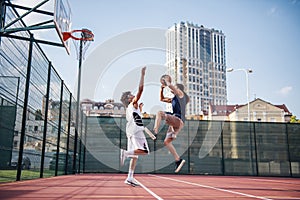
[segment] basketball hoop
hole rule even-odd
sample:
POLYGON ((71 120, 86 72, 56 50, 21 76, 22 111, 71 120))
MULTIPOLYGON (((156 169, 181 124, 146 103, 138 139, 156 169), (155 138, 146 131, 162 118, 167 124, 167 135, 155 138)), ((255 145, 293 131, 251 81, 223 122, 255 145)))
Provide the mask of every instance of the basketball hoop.
POLYGON ((94 37, 94 35, 91 30, 85 29, 81 29, 83 30, 74 30, 70 32, 62 32, 63 36, 63 40, 65 41, 69 39, 70 38, 74 39, 75 40, 92 41, 93 41, 94 37), (80 35, 77 34, 79 33, 80 35))
POLYGON ((80 50, 81 52, 82 50, 81 55, 84 60, 85 53, 89 46, 91 41, 94 41, 94 35, 91 30, 86 29, 83 29, 79 30, 74 30, 70 32, 62 32, 64 42, 71 38, 72 40, 73 38, 73 43, 76 48, 77 59, 81 58, 80 57, 80 50), (79 43, 77 42, 80 41, 79 43))

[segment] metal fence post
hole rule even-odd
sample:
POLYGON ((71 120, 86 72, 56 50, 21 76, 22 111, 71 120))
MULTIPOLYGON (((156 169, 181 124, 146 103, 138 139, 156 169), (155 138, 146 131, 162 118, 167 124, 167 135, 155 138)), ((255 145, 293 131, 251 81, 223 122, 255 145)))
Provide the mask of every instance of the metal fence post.
POLYGON ((87 132, 87 117, 85 117, 85 131, 84 140, 83 149, 84 147, 83 156, 83 162, 82 160, 83 164, 83 174, 85 171, 85 167, 86 153, 86 146, 87 132))
POLYGON ((191 168, 190 161, 191 163, 190 154, 190 134, 189 129, 190 131, 190 125, 189 121, 187 121, 187 125, 188 129, 187 133, 188 137, 188 152, 187 150, 188 156, 188 160, 187 158, 188 162, 187 165, 188 163, 188 172, 190 175, 190 166, 191 168))
POLYGON ((40 169, 40 178, 43 178, 44 166, 45 149, 46 145, 47 128, 48 122, 48 117, 49 99, 50 88, 51 74, 51 70, 52 66, 51 62, 49 62, 48 69, 47 86, 45 98, 45 109, 44 118, 45 116, 44 123, 43 137, 42 150, 41 162, 40 169))
POLYGON ((224 153, 224 142, 223 137, 224 139, 223 130, 223 123, 225 122, 221 122, 221 152, 222 150, 221 155, 222 157, 221 162, 222 174, 225 175, 225 168, 224 153))
POLYGON ((257 147, 256 131, 255 126, 255 122, 253 122, 253 129, 254 135, 254 139, 255 147, 254 145, 255 149, 255 154, 256 168, 256 175, 259 176, 258 160, 257 147))
MULTIPOLYGON (((4 28, 5 23, 6 9, 5 0, 1 0, 0 3, 0 30, 4 28)), ((1 43, 1 38, 2 38, 0 34, 0 45, 1 43)))
POLYGON ((71 119, 72 111, 71 113, 72 99, 72 93, 70 93, 69 109, 68 122, 68 129, 67 138, 67 142, 66 147, 67 145, 66 158, 65 158, 67 165, 66 163, 65 170, 65 174, 68 174, 68 169, 69 165, 68 167, 69 157, 69 151, 70 135, 71 119))
MULTIPOLYGON (((57 174, 58 169, 59 157, 60 142, 61 128, 62 113, 63 99, 63 88, 64 82, 65 81, 61 80, 61 84, 60 101, 59 115, 58 126, 58 130, 57 141, 56 158, 55 175, 56 177, 58 173, 57 174)), ((64 164, 67 165, 67 163, 64 164)))
MULTIPOLYGON (((251 164, 250 162, 252 173, 253 176, 255 172, 254 171, 254 167, 253 154, 253 150, 252 145, 253 147, 252 134, 252 130, 251 132, 252 128, 251 130, 252 125, 251 127, 252 123, 251 122, 247 122, 247 123, 249 127, 249 141, 250 151, 249 149, 250 153, 250 160, 251 164)), ((257 174, 257 169, 256 171, 256 176, 257 174)))
POLYGON ((285 130, 286 134, 286 138, 287 148, 288 158, 289 166, 290 176, 293 177, 293 172, 291 162, 290 148, 289 143, 289 139, 288 128, 288 124, 286 124, 285 126, 286 128, 285 127, 286 132, 285 130))
POLYGON ((82 133, 83 127, 82 129, 83 123, 83 112, 80 112, 80 120, 81 118, 80 123, 80 133, 79 142, 79 146, 78 161, 78 171, 80 174, 81 168, 81 160, 82 162, 81 158, 82 154, 81 156, 82 148, 82 133))
POLYGON ((22 164, 23 156, 24 142, 26 131, 26 124, 27 112, 28 104, 29 88, 30 82, 31 68, 32 56, 34 39, 33 34, 30 34, 30 39, 28 55, 27 70, 25 86, 24 99, 23 113, 22 117, 21 134, 20 139, 19 154, 17 170, 17 174, 16 181, 20 181, 21 176, 22 164))

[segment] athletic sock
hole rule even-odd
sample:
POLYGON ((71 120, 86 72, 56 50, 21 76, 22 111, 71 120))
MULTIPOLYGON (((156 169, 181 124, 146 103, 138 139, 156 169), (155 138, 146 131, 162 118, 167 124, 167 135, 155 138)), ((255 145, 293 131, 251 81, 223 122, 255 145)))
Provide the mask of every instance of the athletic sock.
POLYGON ((128 178, 126 179, 130 180, 133 180, 133 176, 134 172, 133 170, 129 170, 128 174, 128 178))

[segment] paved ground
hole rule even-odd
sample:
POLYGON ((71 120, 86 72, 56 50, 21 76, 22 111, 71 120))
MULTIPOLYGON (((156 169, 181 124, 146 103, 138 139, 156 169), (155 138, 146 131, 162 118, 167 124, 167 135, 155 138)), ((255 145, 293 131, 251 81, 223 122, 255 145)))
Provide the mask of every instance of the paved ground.
POLYGON ((300 200, 300 178, 251 177, 221 176, 178 175, 136 174, 135 177, 141 186, 134 187, 124 184, 126 174, 84 174, 80 175, 71 175, 17 182, 0 184, 0 200, 15 199, 19 200, 23 199, 30 200, 40 199, 47 200, 58 199, 62 200, 69 199, 82 199, 86 200, 91 199, 203 199, 224 200, 235 199, 239 200, 256 199, 269 199, 300 200))

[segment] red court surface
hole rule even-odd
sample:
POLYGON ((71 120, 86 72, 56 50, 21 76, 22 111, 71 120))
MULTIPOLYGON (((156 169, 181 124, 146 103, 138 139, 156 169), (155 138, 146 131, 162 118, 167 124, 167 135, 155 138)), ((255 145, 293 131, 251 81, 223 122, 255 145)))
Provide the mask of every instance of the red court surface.
POLYGON ((0 200, 13 199, 21 199, 32 200, 39 199, 48 200, 57 199, 61 200, 68 199, 84 199, 82 200, 95 199, 191 199, 217 199, 224 200, 235 199, 239 200, 256 199, 283 199, 287 200, 296 199, 300 199, 300 178, 294 178, 255 177, 219 176, 181 175, 143 174, 136 174, 135 178, 141 185, 135 187, 125 184, 124 181, 127 176, 126 174, 83 174, 79 175, 71 175, 9 183, 0 184, 0 200))

